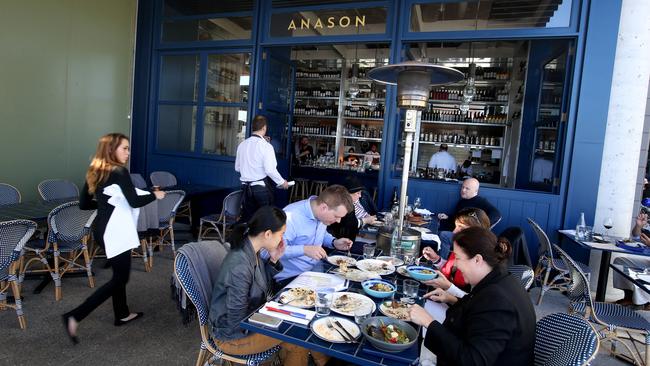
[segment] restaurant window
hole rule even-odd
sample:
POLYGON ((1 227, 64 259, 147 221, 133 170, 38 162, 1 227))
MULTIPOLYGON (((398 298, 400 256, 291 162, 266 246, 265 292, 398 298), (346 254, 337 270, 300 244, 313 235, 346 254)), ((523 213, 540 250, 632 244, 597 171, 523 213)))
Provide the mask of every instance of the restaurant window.
MULTIPOLYGON (((411 176, 424 179, 462 179, 468 176, 476 177, 481 183, 499 187, 558 192, 568 107, 568 84, 571 66, 569 57, 572 40, 522 40, 518 41, 417 43, 406 45, 405 53, 407 59, 424 61, 457 69, 465 74, 465 79, 455 84, 431 87, 427 107, 422 111, 418 130, 414 139, 411 176), (445 149, 455 160, 455 169, 441 168, 435 164, 430 165, 431 156, 445 149), (466 94, 472 96, 467 104, 463 101, 466 94), (471 75, 473 86, 468 81, 471 75)), ((395 174, 399 175, 403 162, 404 138, 402 133, 404 113, 400 113, 401 125, 397 131, 401 137, 398 144, 395 174)))
POLYGON ((417 32, 455 31, 468 30, 497 29, 534 28, 546 28, 569 27, 573 0, 510 1, 496 0, 470 0, 468 1, 440 1, 428 3, 421 3, 412 5, 410 15, 410 31, 417 32))
POLYGON ((369 8, 331 9, 308 11, 278 12, 271 14, 270 37, 297 37, 320 36, 362 35, 371 34, 385 34, 387 29, 387 9, 383 7, 373 7, 369 8))
POLYGON ((254 7, 254 0, 219 1, 209 0, 164 0, 163 13, 165 17, 200 15, 209 14, 236 12, 252 12, 254 7))
POLYGON ((226 156, 235 156, 237 144, 244 139, 248 114, 248 98, 250 79, 250 52, 222 54, 209 53, 203 51, 192 54, 166 54, 161 57, 161 69, 157 121, 157 141, 156 150, 161 151, 195 153, 226 156), (200 75, 201 70, 205 70, 205 75, 200 75))

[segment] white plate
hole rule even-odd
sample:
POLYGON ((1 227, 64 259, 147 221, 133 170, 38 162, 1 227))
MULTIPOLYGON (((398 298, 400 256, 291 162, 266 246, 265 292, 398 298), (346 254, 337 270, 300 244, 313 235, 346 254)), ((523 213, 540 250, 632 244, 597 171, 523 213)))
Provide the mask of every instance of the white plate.
POLYGON ((375 273, 379 275, 389 275, 395 272, 395 266, 387 262, 375 259, 365 259, 357 262, 356 265, 359 269, 369 272, 375 273))
POLYGON ((302 287, 295 287, 297 288, 292 288, 285 291, 278 297, 278 303, 283 304, 287 304, 294 307, 306 309, 313 308, 315 304, 316 295, 314 290, 308 288, 302 287), (302 297, 303 296, 307 297, 303 300, 292 301, 293 299, 302 297))
POLYGON ((407 270, 406 266, 401 266, 396 268, 397 273, 403 276, 411 278, 411 277, 407 270))
POLYGON ((332 303, 330 307, 332 311, 342 315, 349 316, 354 316, 354 311, 361 306, 371 307, 373 312, 377 309, 374 301, 368 297, 364 295, 358 293, 352 292, 338 292, 333 294, 332 303), (339 308, 335 306, 340 298, 345 295, 353 305, 343 308, 339 308))
POLYGON ((359 327, 353 322, 347 319, 339 317, 328 316, 328 317, 319 318, 311 322, 310 328, 315 335, 323 340, 335 343, 348 343, 335 329, 339 327, 333 323, 336 319, 346 331, 356 339, 361 335, 359 327), (334 330, 328 327, 328 323, 330 320, 335 328, 334 330))
POLYGON ((355 268, 350 268, 343 274, 337 267, 330 272, 342 276, 351 281, 358 282, 362 282, 368 279, 378 279, 382 277, 374 273, 369 272, 360 270, 355 268))
POLYGON ((395 266, 400 266, 404 265, 404 261, 398 258, 389 256, 378 256, 380 257, 376 257, 376 259, 390 263, 395 266))
POLYGON ((339 266, 339 262, 342 261, 346 261, 348 264, 348 266, 354 266, 357 262, 354 258, 346 256, 340 255, 335 255, 333 256, 329 256, 327 257, 327 261, 331 264, 335 266, 339 266))
MULTIPOLYGON (((406 315, 400 308, 400 311, 398 312, 391 311, 392 308, 388 305, 394 300, 388 300, 383 302, 382 302, 379 307, 380 312, 385 315, 392 318, 408 321, 408 309, 406 309, 406 315), (405 317, 400 317, 400 316, 404 316, 405 317)), ((413 305, 405 305, 409 308, 413 305)))

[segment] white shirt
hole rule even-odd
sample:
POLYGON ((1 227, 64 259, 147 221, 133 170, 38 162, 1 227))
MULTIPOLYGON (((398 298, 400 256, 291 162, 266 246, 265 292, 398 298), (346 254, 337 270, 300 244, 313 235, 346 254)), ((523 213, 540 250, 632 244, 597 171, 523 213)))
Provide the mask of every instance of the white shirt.
POLYGON ((434 154, 433 154, 428 164, 428 168, 435 168, 447 170, 452 171, 456 171, 457 167, 456 160, 451 154, 446 151, 440 151, 434 154))
POLYGON ((264 185, 264 182, 258 182, 268 176, 278 185, 282 184, 285 181, 277 170, 277 163, 273 147, 265 139, 255 135, 252 135, 240 143, 237 149, 235 164, 235 170, 240 173, 240 181, 245 182, 257 182, 255 185, 264 185))
MULTIPOLYGON (((137 229, 137 225, 140 209, 131 207, 118 184, 113 184, 104 188, 103 194, 109 196, 108 203, 115 207, 108 221, 103 237, 105 247, 106 257, 110 259, 126 251, 139 247, 140 245, 137 229)), ((137 195, 147 195, 152 193, 135 188, 137 195)))
POLYGON ((545 182, 545 180, 551 180, 553 173, 553 162, 547 159, 538 157, 534 159, 532 169, 532 173, 531 182, 545 182))

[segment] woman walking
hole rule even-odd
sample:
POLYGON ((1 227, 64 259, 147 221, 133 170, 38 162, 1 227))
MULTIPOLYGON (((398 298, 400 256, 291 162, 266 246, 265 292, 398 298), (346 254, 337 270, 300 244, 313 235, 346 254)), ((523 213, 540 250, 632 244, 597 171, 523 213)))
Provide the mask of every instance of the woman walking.
POLYGON ((134 222, 133 209, 144 206, 156 199, 163 199, 166 193, 159 191, 139 195, 132 183, 126 165, 130 154, 129 141, 125 135, 118 133, 112 133, 101 137, 95 154, 86 174, 85 184, 80 196, 80 208, 84 210, 97 210, 94 233, 95 240, 105 249, 108 261, 113 271, 112 278, 105 284, 99 288, 78 307, 63 315, 63 321, 67 333, 73 343, 78 343, 77 330, 79 323, 95 309, 110 297, 112 297, 115 325, 121 326, 141 317, 144 313, 131 313, 126 302, 126 285, 129 278, 131 263, 131 249, 139 246, 137 231, 137 222, 134 222))

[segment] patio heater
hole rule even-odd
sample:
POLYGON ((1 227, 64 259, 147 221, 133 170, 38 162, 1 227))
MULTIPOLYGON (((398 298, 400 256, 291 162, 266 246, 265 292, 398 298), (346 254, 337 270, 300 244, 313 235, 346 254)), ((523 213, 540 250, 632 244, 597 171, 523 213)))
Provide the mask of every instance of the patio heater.
POLYGON ((401 243, 409 172, 412 149, 413 137, 420 122, 421 111, 427 107, 430 85, 443 85, 461 81, 465 74, 453 68, 416 61, 407 61, 401 63, 374 68, 367 73, 369 78, 379 83, 391 85, 397 85, 397 103, 398 107, 406 109, 404 125, 405 139, 404 159, 401 186, 398 215, 398 239, 401 243))

